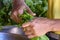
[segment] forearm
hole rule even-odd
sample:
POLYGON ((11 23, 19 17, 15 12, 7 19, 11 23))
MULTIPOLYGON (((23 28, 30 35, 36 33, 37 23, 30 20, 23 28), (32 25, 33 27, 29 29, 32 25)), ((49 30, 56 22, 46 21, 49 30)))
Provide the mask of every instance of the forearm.
POLYGON ((57 20, 52 20, 55 22, 50 26, 52 27, 52 31, 60 31, 60 20, 56 19, 57 20))

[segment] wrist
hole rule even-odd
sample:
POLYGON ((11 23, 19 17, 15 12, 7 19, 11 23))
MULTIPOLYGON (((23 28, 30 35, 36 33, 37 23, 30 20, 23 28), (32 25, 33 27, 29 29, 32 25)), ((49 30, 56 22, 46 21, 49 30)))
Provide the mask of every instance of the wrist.
POLYGON ((53 27, 51 29, 51 31, 55 32, 56 31, 60 31, 60 20, 53 20, 53 23, 49 26, 53 27))
POLYGON ((55 27, 53 26, 57 23, 53 20, 49 20, 50 26, 49 24, 50 31, 55 31, 55 27))

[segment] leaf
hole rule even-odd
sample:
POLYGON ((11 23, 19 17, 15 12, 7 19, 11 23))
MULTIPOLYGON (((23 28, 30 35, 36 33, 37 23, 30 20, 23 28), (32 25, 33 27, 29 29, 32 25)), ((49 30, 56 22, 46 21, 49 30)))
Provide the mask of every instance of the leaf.
POLYGON ((31 38, 31 40, 49 40, 49 39, 46 35, 42 35, 44 36, 38 37, 31 38))

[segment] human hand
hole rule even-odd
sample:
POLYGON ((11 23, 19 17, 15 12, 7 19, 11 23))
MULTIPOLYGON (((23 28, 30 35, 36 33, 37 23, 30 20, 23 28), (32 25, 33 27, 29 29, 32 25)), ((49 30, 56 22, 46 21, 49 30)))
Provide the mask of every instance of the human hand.
POLYGON ((11 18, 12 19, 16 22, 19 23, 21 20, 22 19, 18 17, 18 15, 22 15, 25 9, 27 10, 27 12, 33 16, 35 15, 25 3, 24 0, 13 0, 13 5, 12 9, 11 18))
POLYGON ((50 26, 53 22, 50 20, 46 18, 36 18, 31 21, 23 24, 22 26, 26 35, 28 36, 28 38, 36 37, 37 36, 42 36, 46 34, 48 32, 52 30, 52 26, 51 28, 50 26))

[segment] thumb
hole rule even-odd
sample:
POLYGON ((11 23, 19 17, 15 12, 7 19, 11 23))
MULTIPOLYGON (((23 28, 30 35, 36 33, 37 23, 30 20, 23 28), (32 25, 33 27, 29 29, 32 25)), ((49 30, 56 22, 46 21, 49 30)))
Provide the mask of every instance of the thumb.
POLYGON ((25 22, 22 26, 23 28, 28 26, 32 23, 31 22, 27 22, 26 24, 25 22))

